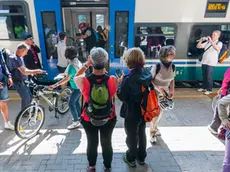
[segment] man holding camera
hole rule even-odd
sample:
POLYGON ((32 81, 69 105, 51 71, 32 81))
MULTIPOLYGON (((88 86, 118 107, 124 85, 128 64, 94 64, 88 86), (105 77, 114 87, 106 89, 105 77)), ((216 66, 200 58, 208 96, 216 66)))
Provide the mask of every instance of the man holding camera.
POLYGON ((218 62, 218 56, 221 49, 223 45, 222 42, 219 41, 219 37, 221 36, 221 32, 218 30, 215 31, 214 30, 211 37, 202 37, 199 41, 197 45, 197 48, 202 49, 204 49, 204 51, 201 62, 202 66, 203 85, 202 88, 201 88, 196 91, 200 92, 204 92, 205 95, 208 95, 212 93, 213 84, 213 80, 212 77, 213 71, 218 62))

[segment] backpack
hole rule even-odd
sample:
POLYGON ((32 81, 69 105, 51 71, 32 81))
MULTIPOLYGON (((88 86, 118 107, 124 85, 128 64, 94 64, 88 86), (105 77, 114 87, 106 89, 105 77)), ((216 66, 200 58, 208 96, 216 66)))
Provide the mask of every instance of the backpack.
POLYGON ((5 64, 10 72, 11 72, 10 64, 9 59, 10 54, 9 53, 7 49, 3 48, 1 51, 2 57, 4 58, 1 59, 3 64, 5 64))
POLYGON ((92 28, 94 34, 96 38, 96 42, 98 42, 100 38, 99 37, 98 33, 92 28))
POLYGON ((227 56, 229 51, 226 45, 223 45, 219 53, 218 57, 218 61, 219 63, 223 63, 224 61, 225 60, 229 57, 227 56))
POLYGON ((90 84, 90 90, 89 94, 88 101, 89 102, 85 103, 85 112, 89 117, 91 121, 91 123, 95 126, 101 126, 107 123, 110 116, 113 111, 112 110, 112 100, 111 100, 109 91, 108 86, 108 81, 110 77, 109 75, 98 76, 91 74, 86 77, 88 80, 90 84))
MULTIPOLYGON (((159 73, 161 68, 161 64, 159 63, 157 63, 156 68, 156 73, 154 77, 155 78, 158 73, 159 73)), ((174 73, 176 68, 175 66, 176 65, 172 64, 172 69, 174 73)))
POLYGON ((147 87, 144 87, 142 84, 142 98, 140 108, 141 106, 141 113, 144 118, 145 122, 151 122, 153 118, 159 115, 160 113, 160 108, 158 102, 158 100, 156 92, 152 83, 149 83, 151 84, 147 87))

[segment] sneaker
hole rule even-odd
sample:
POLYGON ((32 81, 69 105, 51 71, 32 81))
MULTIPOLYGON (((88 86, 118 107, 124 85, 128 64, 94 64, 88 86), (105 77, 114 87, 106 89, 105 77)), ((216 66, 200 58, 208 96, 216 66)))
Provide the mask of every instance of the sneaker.
POLYGON ((204 95, 208 95, 212 93, 212 91, 206 91, 205 90, 204 95))
POLYGON ((157 137, 156 136, 152 136, 150 139, 150 141, 152 144, 156 144, 157 140, 157 137))
POLYGON ((74 121, 74 122, 66 128, 69 130, 70 130, 80 127, 80 122, 78 121, 74 121))
POLYGON ((111 168, 108 168, 104 167, 104 172, 111 172, 111 168))
POLYGON ((159 130, 157 130, 156 135, 157 136, 161 136, 161 134, 159 130))
POLYGON ((218 132, 213 129, 212 129, 210 125, 206 126, 208 127, 208 129, 212 134, 217 135, 218 135, 218 132))
POLYGON ((126 152, 123 156, 123 161, 129 165, 131 167, 136 167, 136 162, 134 161, 131 162, 127 160, 126 152))
POLYGON ((201 88, 196 90, 199 92, 204 92, 208 90, 201 88))
POLYGON ((138 158, 136 159, 140 166, 141 165, 145 165, 145 161, 142 161, 138 158))
POLYGON ((15 130, 13 125, 12 125, 10 121, 8 121, 7 123, 6 121, 4 128, 7 129, 11 130, 15 130))
POLYGON ((86 170, 88 171, 86 172, 96 172, 96 171, 95 167, 92 167, 87 164, 86 170))

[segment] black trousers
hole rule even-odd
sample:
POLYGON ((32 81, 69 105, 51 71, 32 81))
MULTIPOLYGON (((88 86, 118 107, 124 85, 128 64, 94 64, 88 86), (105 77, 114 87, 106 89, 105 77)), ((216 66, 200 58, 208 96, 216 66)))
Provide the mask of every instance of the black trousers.
POLYGON ((131 162, 136 160, 136 158, 137 158, 142 161, 144 161, 147 155, 146 150, 146 134, 145 130, 146 126, 146 122, 143 120, 125 120, 125 125, 124 123, 125 129, 125 131, 127 135, 126 140, 126 142, 128 149, 126 152, 127 160, 131 162))
POLYGON ((63 67, 57 66, 57 68, 59 71, 59 73, 64 73, 66 69, 66 67, 63 67))
POLYGON ((202 64, 202 68, 203 84, 203 89, 207 89, 208 91, 212 91, 213 85, 213 81, 212 77, 214 68, 214 66, 210 66, 205 64, 202 64))
POLYGON ((89 166, 95 166, 96 164, 97 157, 98 153, 97 151, 98 147, 99 137, 98 135, 100 131, 100 139, 102 150, 102 154, 104 161, 104 166, 107 168, 111 168, 112 158, 113 158, 113 154, 112 141, 111 143, 112 137, 112 133, 114 128, 116 124, 117 119, 116 118, 112 118, 114 119, 109 120, 105 125, 98 127, 95 126, 90 123, 83 120, 81 120, 81 122, 85 130, 87 137, 87 143, 88 141, 87 148, 87 156, 89 164, 89 166))

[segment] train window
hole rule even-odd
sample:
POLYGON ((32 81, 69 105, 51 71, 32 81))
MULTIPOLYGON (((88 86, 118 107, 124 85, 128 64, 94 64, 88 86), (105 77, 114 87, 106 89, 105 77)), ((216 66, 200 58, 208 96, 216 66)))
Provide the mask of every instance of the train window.
POLYGON ((187 56, 191 58, 196 58, 200 52, 200 50, 196 48, 198 41, 201 37, 211 36, 213 31, 218 30, 222 31, 221 32, 221 35, 220 40, 225 46, 229 47, 230 33, 230 24, 197 24, 199 25, 195 25, 191 28, 191 32, 188 45, 188 49, 187 56))
POLYGON ((143 51, 145 54, 147 59, 158 58, 158 54, 161 46, 170 45, 174 45, 175 40, 174 42, 176 32, 176 28, 174 25, 160 24, 139 24, 136 26, 135 35, 135 47, 140 47, 143 51))
POLYGON ((98 26, 102 26, 103 29, 105 27, 104 20, 104 14, 96 14, 96 29, 98 26))
POLYGON ((46 48, 47 58, 54 57, 52 58, 57 58, 57 49, 58 37, 57 32, 56 19, 55 12, 53 11, 49 11, 47 12, 41 12, 42 17, 43 31, 45 40, 45 44, 46 48))
POLYGON ((12 40, 17 39, 23 39, 30 31, 28 25, 29 19, 27 15, 26 9, 27 5, 23 2, 16 2, 2 1, 0 5, 0 39, 4 39, 8 40, 8 39, 12 40))
POLYGON ((83 14, 79 14, 81 15, 78 15, 78 18, 79 24, 83 22, 87 22, 87 15, 83 14))
POLYGON ((128 48, 128 34, 129 16, 129 12, 125 11, 120 11, 115 13, 115 57, 119 58, 120 57, 122 56, 124 51, 127 46, 128 48))

